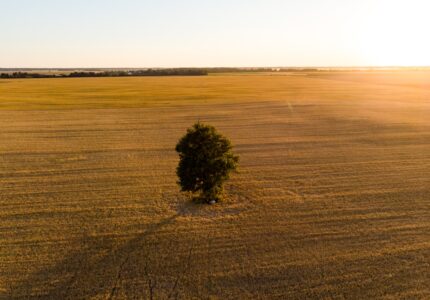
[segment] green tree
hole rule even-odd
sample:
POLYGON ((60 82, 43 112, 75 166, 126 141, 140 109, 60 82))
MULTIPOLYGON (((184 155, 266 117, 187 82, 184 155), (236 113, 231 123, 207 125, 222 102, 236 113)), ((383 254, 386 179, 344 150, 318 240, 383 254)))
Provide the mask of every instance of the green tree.
POLYGON ((176 150, 179 154, 180 160, 177 169, 177 174, 179 178, 178 183, 183 191, 195 193, 200 193, 200 198, 208 203, 218 202, 221 198, 223 188, 223 184, 229 177, 230 172, 237 168, 239 157, 233 154, 231 142, 225 137, 217 132, 213 126, 203 124, 199 122, 188 129, 186 134, 181 138, 176 147, 176 150))

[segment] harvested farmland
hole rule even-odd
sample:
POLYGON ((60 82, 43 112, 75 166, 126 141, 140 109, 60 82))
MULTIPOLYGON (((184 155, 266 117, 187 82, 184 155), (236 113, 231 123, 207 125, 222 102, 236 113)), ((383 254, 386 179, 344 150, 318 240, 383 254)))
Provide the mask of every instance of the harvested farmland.
POLYGON ((246 74, 223 74, 201 77, 162 77, 28 79, 0 80, 0 299, 46 298, 50 299, 199 298, 290 298, 430 298, 430 73, 426 71, 330 72, 246 74), (214 206, 192 204, 179 190, 175 172, 178 160, 174 147, 187 128, 197 120, 212 124, 229 137, 241 159, 238 172, 226 184, 226 200, 214 206))

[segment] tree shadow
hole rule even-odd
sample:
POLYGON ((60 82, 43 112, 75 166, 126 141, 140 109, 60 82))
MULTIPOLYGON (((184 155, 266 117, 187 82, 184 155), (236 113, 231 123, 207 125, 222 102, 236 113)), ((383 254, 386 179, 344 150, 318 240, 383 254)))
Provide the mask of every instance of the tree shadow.
MULTIPOLYGON (((178 294, 179 274, 167 274, 169 278, 168 283, 160 284, 156 278, 158 269, 153 268, 151 264, 160 264, 159 260, 168 257, 171 253, 160 253, 160 250, 174 252, 179 246, 173 243, 168 247, 158 245, 157 239, 151 238, 159 229, 175 222, 180 213, 178 213, 149 226, 145 232, 125 241, 113 238, 95 237, 84 237, 81 241, 80 250, 70 254, 54 266, 39 271, 28 276, 25 280, 10 288, 8 294, 0 296, 9 299, 85 299, 100 296, 107 299, 122 298, 127 291, 121 288, 125 278, 129 279, 135 276, 142 279, 131 288, 132 292, 148 299, 152 299, 157 288, 170 298, 178 294), (136 291, 138 287, 140 291, 136 291)), ((184 269, 189 261, 182 264, 178 269, 184 269)))

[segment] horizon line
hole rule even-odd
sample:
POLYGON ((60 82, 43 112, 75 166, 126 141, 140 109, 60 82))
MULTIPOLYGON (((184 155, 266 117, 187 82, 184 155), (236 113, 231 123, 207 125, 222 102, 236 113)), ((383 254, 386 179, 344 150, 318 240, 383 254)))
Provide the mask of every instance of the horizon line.
POLYGON ((41 70, 48 70, 52 69, 59 70, 82 69, 221 69, 225 68, 244 69, 254 69, 273 68, 288 69, 286 68, 297 69, 306 69, 317 68, 326 69, 333 68, 331 69, 352 68, 350 69, 357 68, 418 68, 430 68, 430 65, 368 65, 344 66, 273 66, 267 65, 269 66, 181 66, 163 67, 159 66, 147 67, 126 67, 128 66, 120 67, 93 67, 89 66, 85 67, 81 66, 77 67, 0 67, 0 70, 11 69, 18 69, 41 70))

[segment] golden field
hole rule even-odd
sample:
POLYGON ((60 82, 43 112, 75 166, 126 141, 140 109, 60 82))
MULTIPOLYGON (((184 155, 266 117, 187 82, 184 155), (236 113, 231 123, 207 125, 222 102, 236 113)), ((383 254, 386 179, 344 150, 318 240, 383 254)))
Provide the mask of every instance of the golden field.
POLYGON ((158 77, 0 80, 0 299, 267 299, 344 298, 429 299, 430 292, 430 71, 330 72, 299 74, 227 74, 203 77, 158 77), (226 201, 216 206, 195 205, 179 192, 175 172, 178 159, 174 147, 187 128, 198 120, 212 124, 231 139, 240 158, 240 169, 226 185, 226 201))

